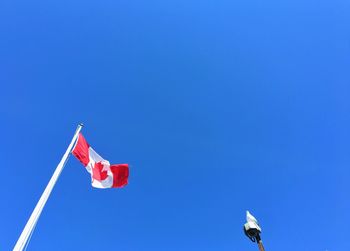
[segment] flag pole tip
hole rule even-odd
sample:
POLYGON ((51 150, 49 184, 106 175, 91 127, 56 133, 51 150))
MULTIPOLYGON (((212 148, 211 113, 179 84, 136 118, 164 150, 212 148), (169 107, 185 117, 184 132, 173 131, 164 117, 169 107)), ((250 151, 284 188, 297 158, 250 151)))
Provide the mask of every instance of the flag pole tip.
POLYGON ((82 128, 84 125, 83 123, 79 123, 79 124, 82 128))

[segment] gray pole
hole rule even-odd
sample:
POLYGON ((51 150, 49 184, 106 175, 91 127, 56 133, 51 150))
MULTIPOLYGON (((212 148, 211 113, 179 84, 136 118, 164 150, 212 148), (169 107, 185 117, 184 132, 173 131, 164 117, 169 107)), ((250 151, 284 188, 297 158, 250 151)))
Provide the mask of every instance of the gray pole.
POLYGON ((259 250, 261 251, 265 251, 262 241, 261 240, 258 242, 259 250))
POLYGON ((260 235, 261 234, 257 234, 256 239, 257 245, 258 243, 259 251, 265 251, 265 249, 262 242, 260 235))
POLYGON ((83 125, 79 124, 73 137, 66 151, 58 165, 55 171, 39 200, 31 215, 22 232, 13 250, 16 251, 20 251, 24 250, 32 234, 37 222, 44 207, 57 181, 60 175, 69 156, 71 150, 74 144, 83 125))

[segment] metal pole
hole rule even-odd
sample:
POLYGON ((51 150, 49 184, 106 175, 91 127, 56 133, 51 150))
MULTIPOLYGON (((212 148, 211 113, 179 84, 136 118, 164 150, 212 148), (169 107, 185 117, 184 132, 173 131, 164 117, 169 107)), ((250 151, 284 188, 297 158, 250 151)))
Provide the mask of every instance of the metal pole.
POLYGON ((72 148, 74 144, 83 125, 79 124, 73 137, 66 151, 61 160, 57 166, 55 171, 39 200, 31 215, 20 236, 13 250, 14 251, 21 251, 25 248, 28 241, 36 224, 45 205, 61 173, 68 158, 72 148))
POLYGON ((259 251, 265 251, 262 241, 260 235, 260 234, 259 232, 256 236, 256 238, 255 238, 259 248, 259 251))
POLYGON ((265 251, 262 241, 261 240, 258 242, 259 250, 260 251, 265 251))

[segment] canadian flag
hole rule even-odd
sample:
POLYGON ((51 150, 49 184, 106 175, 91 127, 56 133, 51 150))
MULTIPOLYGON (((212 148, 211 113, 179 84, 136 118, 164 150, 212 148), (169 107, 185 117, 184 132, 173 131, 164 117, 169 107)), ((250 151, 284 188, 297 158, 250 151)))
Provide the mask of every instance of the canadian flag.
POLYGON ((111 187, 119 188, 127 185, 128 181, 129 171, 128 164, 117 164, 111 165, 108 161, 104 159, 92 149, 85 139, 81 133, 78 136, 77 141, 71 153, 85 166, 87 171, 91 174, 92 186, 98 188, 113 188, 111 187))

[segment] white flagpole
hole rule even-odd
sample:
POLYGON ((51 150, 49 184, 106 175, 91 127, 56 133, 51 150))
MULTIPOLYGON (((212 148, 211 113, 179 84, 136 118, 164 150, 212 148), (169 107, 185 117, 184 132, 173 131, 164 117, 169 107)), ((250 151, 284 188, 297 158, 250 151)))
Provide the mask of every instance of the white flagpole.
POLYGON ((61 160, 57 166, 55 171, 39 200, 28 221, 23 230, 13 250, 14 251, 21 251, 25 248, 34 228, 47 201, 63 169, 71 151, 74 144, 83 125, 79 124, 73 137, 66 151, 61 160))

